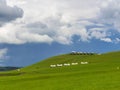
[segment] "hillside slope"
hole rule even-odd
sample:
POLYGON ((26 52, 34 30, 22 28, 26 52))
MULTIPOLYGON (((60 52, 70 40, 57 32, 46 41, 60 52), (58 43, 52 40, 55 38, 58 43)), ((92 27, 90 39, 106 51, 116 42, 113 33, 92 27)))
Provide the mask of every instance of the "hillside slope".
MULTIPOLYGON (((37 71, 45 69, 51 69, 50 66, 52 64, 58 64, 71 63, 78 62, 79 64, 78 66, 84 66, 86 65, 82 65, 79 63, 84 62, 89 62, 89 64, 87 65, 85 66, 93 65, 98 65, 96 64, 101 65, 105 64, 108 65, 112 65, 110 64, 115 65, 113 64, 118 65, 119 65, 120 61, 120 52, 110 52, 112 53, 107 53, 99 55, 95 54, 97 55, 72 55, 68 54, 56 56, 49 58, 38 63, 32 65, 22 69, 24 70, 22 71, 28 70, 26 71, 30 71, 34 70, 32 71, 37 71)), ((61 68, 65 68, 67 67, 63 67, 61 68)))
POLYGON ((16 70, 11 72, 1 73, 0 80, 0 89, 3 90, 119 90, 120 88, 119 84, 120 82, 120 52, 110 52, 112 53, 108 53, 100 55, 71 55, 69 54, 52 57, 35 64, 24 68, 19 71, 16 70), (78 62, 79 64, 74 66, 67 66, 51 68, 50 67, 51 64, 56 64, 71 63, 73 62, 78 62), (82 62, 88 62, 88 64, 80 64, 82 62))

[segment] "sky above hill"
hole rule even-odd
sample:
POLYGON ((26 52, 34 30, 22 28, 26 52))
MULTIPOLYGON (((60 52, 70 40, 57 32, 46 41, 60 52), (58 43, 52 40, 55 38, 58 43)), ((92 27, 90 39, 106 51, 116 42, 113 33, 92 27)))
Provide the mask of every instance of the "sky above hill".
POLYGON ((4 66, 24 66, 32 64, 48 57, 73 51, 91 52, 104 53, 104 52, 120 50, 120 1, 118 0, 0 0, 0 65, 4 66))

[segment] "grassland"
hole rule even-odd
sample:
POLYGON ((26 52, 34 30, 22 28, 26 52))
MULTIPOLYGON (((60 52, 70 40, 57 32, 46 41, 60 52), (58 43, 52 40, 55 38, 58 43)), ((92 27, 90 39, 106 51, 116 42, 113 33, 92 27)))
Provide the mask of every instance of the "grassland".
POLYGON ((65 55, 61 55, 49 58, 38 63, 21 69, 19 72, 16 70, 8 72, 0 73, 0 90, 120 90, 120 70, 117 68, 120 67, 120 52, 110 52, 112 53, 108 53, 100 55, 71 55, 67 54, 65 55), (63 63, 68 63, 77 62, 79 63, 83 61, 86 61, 90 63, 86 65, 81 65, 81 64, 74 66, 50 68, 51 63, 52 64, 63 63))

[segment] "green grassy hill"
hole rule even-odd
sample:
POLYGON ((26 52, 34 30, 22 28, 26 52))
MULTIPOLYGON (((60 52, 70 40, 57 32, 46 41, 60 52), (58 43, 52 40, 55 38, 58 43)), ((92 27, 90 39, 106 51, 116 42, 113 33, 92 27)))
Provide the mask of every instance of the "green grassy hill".
POLYGON ((55 56, 42 61, 36 64, 23 68, 19 71, 16 70, 8 72, 0 73, 0 90, 120 90, 120 85, 119 87, 120 81, 120 69, 119 71, 120 63, 120 52, 110 52, 112 53, 108 53, 99 55, 70 55, 70 54, 55 56), (58 64, 71 63, 75 63, 73 62, 78 62, 79 64, 75 66, 67 66, 51 68, 50 67, 51 64, 58 64), (84 65, 80 64, 82 62, 88 62, 88 64, 84 65))

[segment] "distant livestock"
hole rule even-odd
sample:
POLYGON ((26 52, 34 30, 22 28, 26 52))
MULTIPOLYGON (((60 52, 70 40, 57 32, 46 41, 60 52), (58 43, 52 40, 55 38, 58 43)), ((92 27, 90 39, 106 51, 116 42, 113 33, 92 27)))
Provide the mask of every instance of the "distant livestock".
POLYGON ((88 64, 88 62, 81 62, 81 64, 88 64))
POLYGON ((57 67, 62 67, 64 65, 60 64, 57 64, 57 67))
MULTIPOLYGON (((67 66, 69 66, 73 65, 71 66, 78 65, 80 63, 76 62, 73 62, 75 63, 70 63, 58 64, 55 65, 55 64, 50 65, 51 68, 60 67, 67 66)), ((89 64, 88 62, 81 62, 80 64, 89 64)), ((119 67, 116 68, 119 69, 119 67)))
POLYGON ((21 69, 17 69, 18 73, 20 70, 21 69))
POLYGON ((71 65, 78 65, 78 63, 71 63, 71 65))
POLYGON ((64 63, 64 66, 70 66, 70 63, 64 63))
POLYGON ((51 69, 52 68, 56 67, 56 65, 50 65, 51 69))
POLYGON ((95 55, 95 53, 93 52, 81 52, 73 51, 69 54, 74 55, 95 55))

